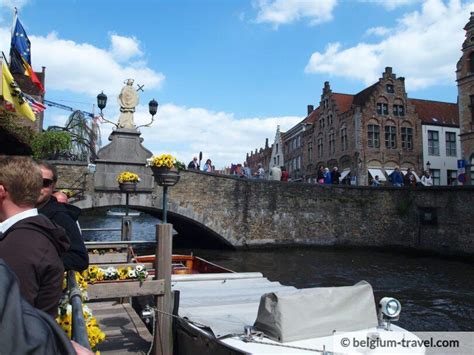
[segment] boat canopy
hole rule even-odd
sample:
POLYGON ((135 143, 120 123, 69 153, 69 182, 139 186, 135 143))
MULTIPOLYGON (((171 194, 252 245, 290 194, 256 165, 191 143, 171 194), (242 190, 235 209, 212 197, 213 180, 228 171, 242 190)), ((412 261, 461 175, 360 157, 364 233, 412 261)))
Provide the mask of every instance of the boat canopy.
POLYGON ((271 339, 281 342, 288 342, 332 335, 335 331, 340 332, 355 331, 367 328, 376 327, 378 323, 372 286, 364 280, 352 286, 336 287, 323 287, 267 293, 261 297, 257 318, 253 326, 271 339))

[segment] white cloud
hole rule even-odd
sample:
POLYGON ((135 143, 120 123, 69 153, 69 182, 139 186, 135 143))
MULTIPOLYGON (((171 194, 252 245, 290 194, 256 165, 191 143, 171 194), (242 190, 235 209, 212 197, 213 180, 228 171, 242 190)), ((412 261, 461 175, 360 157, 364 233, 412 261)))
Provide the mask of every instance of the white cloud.
POLYGON ((141 43, 134 37, 128 37, 120 36, 116 34, 111 34, 111 52, 113 56, 117 61, 122 62, 126 61, 136 56, 142 56, 143 54, 139 47, 141 43))
POLYGON ((388 10, 393 10, 399 7, 410 5, 412 5, 420 2, 422 0, 359 0, 362 2, 366 2, 375 3, 382 6, 388 10))
MULTIPOLYGON (((29 38, 32 43, 32 65, 38 72, 44 65, 46 69, 46 88, 61 91, 66 91, 94 96, 101 90, 110 94, 117 93, 118 88, 123 87, 123 81, 128 78, 134 78, 137 83, 144 84, 147 89, 159 88, 165 79, 164 75, 148 67, 145 61, 129 61, 131 57, 141 55, 138 39, 111 35, 112 46, 110 50, 99 48, 87 43, 77 43, 73 41, 60 38, 56 33, 50 33, 46 37, 29 34, 29 38), (121 60, 117 60, 115 56, 122 52, 121 60)), ((8 28, 0 28, 0 48, 8 54, 10 44, 10 33, 8 28)))
POLYGON ((371 36, 369 35, 383 36, 387 35, 391 30, 391 29, 386 27, 380 26, 376 27, 369 28, 366 32, 366 35, 371 36))
POLYGON ((332 12, 337 4, 337 0, 324 0, 320 1, 308 0, 260 0, 253 3, 259 10, 255 21, 258 23, 268 23, 274 25, 276 29, 279 25, 292 23, 308 17, 310 25, 314 25, 332 20, 332 12))
MULTIPOLYGON (((283 131, 292 127, 303 119, 303 117, 288 116, 282 117, 257 117, 238 119, 231 113, 210 111, 203 108, 189 108, 172 104, 165 104, 159 106, 155 122, 150 128, 140 128, 144 142, 144 146, 155 154, 168 153, 175 154, 179 160, 187 163, 202 150, 204 159, 210 158, 218 169, 234 163, 242 163, 245 159, 247 153, 263 146, 265 142, 265 138, 269 138, 269 144, 273 143, 277 125, 280 125, 283 131)), ((140 105, 135 113, 135 125, 147 124, 150 120, 147 105, 140 105)), ((103 125, 102 142, 108 143, 107 139, 111 125, 103 125)))
POLYGON ((397 27, 388 33, 386 37, 376 44, 360 43, 350 48, 343 49, 339 43, 330 43, 323 53, 317 52, 313 53, 305 69, 306 73, 319 73, 359 80, 370 85, 378 79, 385 66, 392 66, 396 74, 406 77, 407 88, 413 90, 440 84, 449 84, 454 85, 456 63, 460 56, 460 49, 465 36, 463 28, 468 21, 470 12, 474 10, 474 2, 461 4, 459 0, 452 0, 448 3, 438 0, 428 0, 423 3, 421 10, 406 14, 400 19, 397 27))

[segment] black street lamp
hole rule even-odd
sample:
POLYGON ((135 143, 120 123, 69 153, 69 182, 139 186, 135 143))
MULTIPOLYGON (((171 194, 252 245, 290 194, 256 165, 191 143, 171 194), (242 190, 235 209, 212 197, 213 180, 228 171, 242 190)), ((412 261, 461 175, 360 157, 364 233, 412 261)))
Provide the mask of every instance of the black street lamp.
POLYGON ((430 170, 431 165, 430 161, 427 161, 426 163, 426 167, 429 172, 430 170))
POLYGON ((107 101, 107 96, 102 92, 98 95, 97 96, 97 104, 99 108, 101 111, 101 116, 102 114, 102 110, 106 107, 107 101))
POLYGON ((150 122, 148 124, 142 125, 136 127, 137 129, 141 127, 149 127, 154 121, 154 117, 157 112, 158 107, 159 105, 157 101, 153 99, 149 102, 148 107, 149 105, 149 112, 152 117, 150 122))

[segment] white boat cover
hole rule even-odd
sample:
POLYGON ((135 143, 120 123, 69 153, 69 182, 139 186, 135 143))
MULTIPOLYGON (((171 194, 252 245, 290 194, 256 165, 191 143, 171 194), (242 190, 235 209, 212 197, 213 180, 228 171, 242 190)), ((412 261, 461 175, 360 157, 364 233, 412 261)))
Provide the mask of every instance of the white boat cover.
POLYGON ((355 331, 366 328, 376 327, 378 323, 372 286, 364 280, 353 286, 337 287, 322 287, 289 291, 266 293, 261 298, 257 318, 253 326, 263 332, 270 338, 280 342, 287 342, 332 335, 336 331, 340 332, 347 331, 355 331))

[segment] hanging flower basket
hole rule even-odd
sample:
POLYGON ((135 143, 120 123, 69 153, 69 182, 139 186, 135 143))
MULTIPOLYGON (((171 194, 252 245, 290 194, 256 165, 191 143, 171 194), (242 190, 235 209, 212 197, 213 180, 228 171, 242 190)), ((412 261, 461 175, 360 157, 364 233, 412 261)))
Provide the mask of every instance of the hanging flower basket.
POLYGON ((173 168, 151 166, 151 169, 153 173, 154 178, 156 182, 159 186, 173 186, 177 184, 180 178, 179 172, 176 168, 172 167, 173 168))
POLYGON ((119 183, 119 187, 122 192, 135 192, 137 187, 137 182, 122 182, 124 183, 119 183))
POLYGON ((147 160, 147 164, 152 170, 154 178, 156 182, 159 186, 172 186, 176 185, 180 178, 178 167, 179 167, 179 162, 170 154, 162 154, 158 156, 154 156, 147 160))

